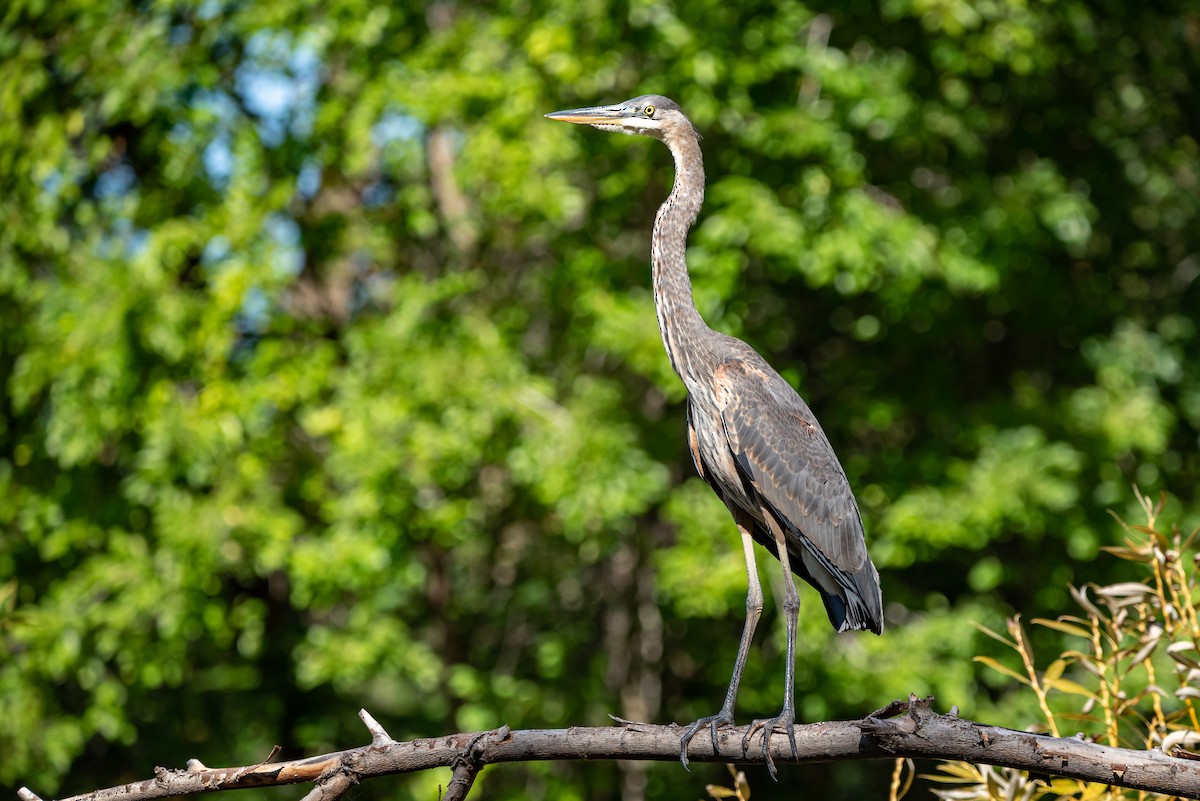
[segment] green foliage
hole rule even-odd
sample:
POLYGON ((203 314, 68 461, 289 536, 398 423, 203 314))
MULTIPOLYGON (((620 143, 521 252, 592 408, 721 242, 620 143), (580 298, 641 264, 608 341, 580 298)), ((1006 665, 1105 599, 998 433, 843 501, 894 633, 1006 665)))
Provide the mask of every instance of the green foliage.
MULTIPOLYGON (((0 10, 0 701, 0 783, 82 792, 196 756, 212 764, 258 761, 277 742, 289 757, 361 741, 354 710, 365 705, 399 738, 459 729, 605 723, 607 714, 678 721, 713 712, 724 692, 744 611, 744 573, 732 521, 695 477, 683 439, 682 389, 660 348, 648 278, 648 223, 672 176, 661 144, 552 125, 541 113, 657 91, 678 99, 703 131, 710 197, 690 243, 697 302, 710 323, 755 345, 810 399, 857 489, 884 586, 889 628, 883 638, 833 635, 806 589, 797 697, 804 718, 856 715, 909 692, 933 692, 976 717, 1019 715, 1029 704, 968 662, 983 646, 971 621, 995 628, 1012 612, 1051 617, 1067 608, 1067 583, 1112 583, 1117 568, 1089 560, 1106 539, 1106 508, 1135 509, 1129 485, 1177 491, 1168 509, 1186 530, 1200 522, 1200 402, 1197 255, 1200 251, 1200 152, 1194 112, 1200 20, 1191 8, 1098 8, 1077 2, 673 3, 228 3, 12 0, 0 10)), ((697 797, 676 766, 537 765, 487 773, 494 797, 697 797)), ((738 708, 742 718, 775 713, 782 697, 782 633, 770 598, 738 708)), ((881 791, 890 780, 887 765, 819 776, 831 798, 881 791)), ((430 798, 431 779, 419 776, 375 792, 430 798)), ((781 577, 764 554, 763 583, 777 599, 781 577)))

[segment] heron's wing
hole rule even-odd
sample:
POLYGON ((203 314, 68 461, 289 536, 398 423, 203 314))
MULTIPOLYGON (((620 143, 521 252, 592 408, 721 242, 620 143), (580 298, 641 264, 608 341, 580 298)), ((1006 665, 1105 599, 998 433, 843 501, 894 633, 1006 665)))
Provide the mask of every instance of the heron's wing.
POLYGON ((845 473, 814 415, 792 387, 767 365, 746 359, 732 357, 715 370, 717 397, 728 443, 739 470, 764 501, 769 504, 786 528, 807 538, 833 565, 853 575, 868 561, 861 518, 845 473))

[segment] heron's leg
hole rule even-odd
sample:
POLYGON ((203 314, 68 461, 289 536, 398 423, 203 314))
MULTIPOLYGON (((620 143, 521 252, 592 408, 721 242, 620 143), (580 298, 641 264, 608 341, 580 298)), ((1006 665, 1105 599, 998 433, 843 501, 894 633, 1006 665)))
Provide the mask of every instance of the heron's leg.
POLYGON ((690 742, 702 727, 709 726, 714 752, 718 752, 717 731, 719 726, 733 723, 736 698, 755 629, 763 608, 763 596, 754 553, 754 541, 750 532, 751 521, 744 516, 744 512, 738 510, 733 513, 741 534, 748 577, 748 589, 746 605, 746 617, 732 676, 722 708, 717 714, 702 718, 693 723, 681 737, 680 759, 684 767, 688 767, 687 749, 690 742))
POLYGON ((743 755, 748 749, 748 742, 755 732, 762 730, 762 752, 772 778, 777 780, 777 771, 769 752, 770 739, 777 728, 783 727, 787 732, 793 758, 799 757, 793 725, 795 721, 794 692, 795 666, 795 650, 797 634, 799 599, 792 570, 785 537, 779 525, 768 513, 766 517, 768 525, 774 536, 785 579, 785 596, 783 606, 787 629, 784 708, 776 718, 753 721, 743 738, 743 755))

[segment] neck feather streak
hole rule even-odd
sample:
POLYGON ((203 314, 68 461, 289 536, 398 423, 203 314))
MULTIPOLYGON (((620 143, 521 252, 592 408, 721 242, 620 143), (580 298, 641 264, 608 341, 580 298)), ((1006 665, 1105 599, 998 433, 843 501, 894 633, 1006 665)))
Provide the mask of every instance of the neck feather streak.
POLYGON ((698 342, 707 328, 695 306, 685 258, 687 234, 699 211, 703 200, 705 180, 701 152, 695 135, 679 133, 664 140, 674 156, 675 176, 672 191, 657 213, 653 230, 651 255, 655 304, 662 339, 673 368, 686 381, 690 371, 688 344, 698 342))

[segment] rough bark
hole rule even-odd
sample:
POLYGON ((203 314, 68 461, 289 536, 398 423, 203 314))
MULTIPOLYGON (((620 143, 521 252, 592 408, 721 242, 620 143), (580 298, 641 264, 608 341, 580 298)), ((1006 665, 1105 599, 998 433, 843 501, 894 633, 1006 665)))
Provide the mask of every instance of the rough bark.
MULTIPOLYGON (((541 760, 606 759, 676 761, 682 727, 626 722, 614 727, 511 731, 507 726, 488 732, 467 733, 396 743, 365 711, 360 713, 373 737, 370 745, 300 760, 221 769, 209 768, 192 759, 185 770, 156 768, 154 778, 69 798, 64 801, 143 801, 209 792, 307 782, 315 784, 308 797, 314 801, 333 801, 354 785, 369 778, 443 767, 456 769, 446 797, 464 798, 483 765, 541 760)), ((1200 798, 1200 763, 1162 753, 1109 747, 1077 738, 1058 738, 992 726, 932 711, 931 699, 898 701, 861 720, 796 725, 797 754, 792 756, 786 736, 776 733, 768 749, 776 765, 901 757, 954 760, 1022 769, 1038 775, 1053 775, 1188 798, 1200 798)), ((744 726, 720 730, 716 753, 708 736, 696 736, 687 752, 692 762, 762 763, 762 749, 755 744, 743 753, 744 726)), ((32 791, 21 787, 20 801, 41 801, 32 791)))

